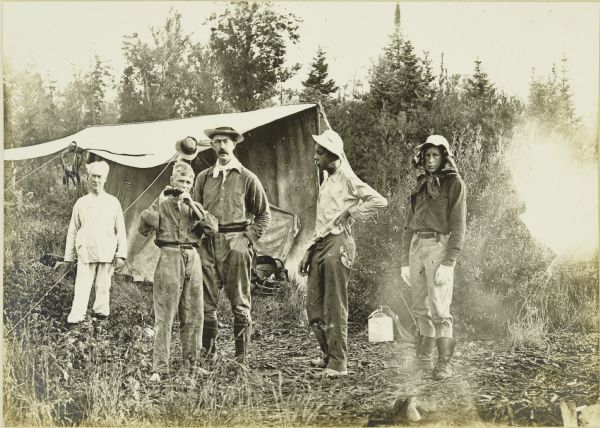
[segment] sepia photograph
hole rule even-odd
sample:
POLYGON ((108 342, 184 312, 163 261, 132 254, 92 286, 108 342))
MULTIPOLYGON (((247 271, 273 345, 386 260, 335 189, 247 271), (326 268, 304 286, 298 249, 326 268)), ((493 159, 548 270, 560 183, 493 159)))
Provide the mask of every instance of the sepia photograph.
POLYGON ((600 427, 599 196, 600 2, 331 1, 235 0, 200 1, 3 1, 2 6, 3 209, 2 426, 29 427, 245 426, 600 427))

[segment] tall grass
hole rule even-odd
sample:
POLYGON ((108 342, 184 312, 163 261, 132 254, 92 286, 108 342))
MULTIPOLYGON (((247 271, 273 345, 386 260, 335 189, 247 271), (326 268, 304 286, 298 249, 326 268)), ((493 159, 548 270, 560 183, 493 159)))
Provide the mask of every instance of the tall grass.
MULTIPOLYGON (((134 364, 126 358, 107 359, 108 354, 98 348, 102 341, 95 340, 86 352, 90 359, 87 363, 70 367, 68 347, 57 347, 56 352, 46 346, 40 347, 35 345, 33 336, 25 335, 20 340, 5 340, 4 378, 5 392, 4 396, 5 424, 13 426, 40 426, 73 425, 105 426, 170 425, 185 426, 202 424, 217 425, 246 425, 261 421, 276 425, 309 424, 314 421, 321 406, 302 386, 296 386, 280 374, 275 379, 267 378, 230 359, 220 356, 210 364, 210 374, 206 376, 197 375, 190 377, 176 370, 159 385, 147 383, 149 371, 135 369, 134 364)), ((142 351, 139 343, 132 343, 129 351, 133 358, 142 351)), ((73 343, 70 331, 61 335, 64 341, 73 343)))
POLYGON ((508 321, 508 343, 510 348, 517 349, 524 349, 533 348, 542 349, 547 346, 549 338, 549 323, 546 315, 535 307, 529 304, 525 304, 515 318, 508 321))

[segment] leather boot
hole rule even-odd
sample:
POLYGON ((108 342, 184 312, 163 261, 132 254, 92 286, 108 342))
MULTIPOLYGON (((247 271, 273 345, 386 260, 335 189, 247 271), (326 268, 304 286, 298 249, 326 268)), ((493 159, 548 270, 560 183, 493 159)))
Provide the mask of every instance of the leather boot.
POLYGON ((416 351, 415 368, 417 370, 423 370, 428 371, 432 369, 433 365, 433 352, 434 352, 436 343, 435 338, 427 337, 423 336, 419 333, 417 333, 415 347, 416 351))
POLYGON ((450 363, 451 358, 457 341, 453 338, 442 337, 437 339, 438 357, 437 363, 434 369, 433 376, 435 380, 443 380, 449 378, 453 376, 453 372, 450 363))
POLYGON ((205 320, 203 326, 202 342, 203 354, 212 357, 216 354, 218 329, 218 320, 205 320))
POLYGON ((234 323, 235 352, 235 360, 241 363, 245 363, 245 359, 250 341, 251 331, 251 326, 244 324, 234 323))

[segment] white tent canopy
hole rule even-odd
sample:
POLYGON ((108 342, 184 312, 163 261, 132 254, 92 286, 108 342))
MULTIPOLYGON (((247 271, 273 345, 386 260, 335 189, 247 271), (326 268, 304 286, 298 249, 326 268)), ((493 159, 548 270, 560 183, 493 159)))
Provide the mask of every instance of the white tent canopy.
POLYGON ((211 115, 188 118, 128 124, 94 126, 86 128, 70 136, 32 146, 4 150, 4 161, 16 161, 51 155, 67 148, 73 141, 80 148, 101 156, 117 163, 137 168, 151 168, 165 163, 175 156, 175 142, 187 136, 193 136, 198 140, 202 151, 210 147, 210 142, 204 134, 204 129, 222 126, 231 126, 241 133, 245 133, 259 127, 310 108, 315 104, 298 104, 292 105, 280 106, 248 112, 211 115))

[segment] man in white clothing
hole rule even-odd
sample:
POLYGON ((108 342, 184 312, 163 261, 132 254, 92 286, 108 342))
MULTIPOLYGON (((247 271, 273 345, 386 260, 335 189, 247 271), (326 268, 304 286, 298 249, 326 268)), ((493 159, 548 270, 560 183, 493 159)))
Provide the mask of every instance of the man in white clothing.
POLYGON ((77 271, 72 308, 67 320, 70 325, 77 325, 85 319, 91 288, 94 283, 96 295, 93 309, 94 317, 104 319, 110 314, 109 295, 113 271, 122 267, 127 256, 127 242, 123 211, 117 198, 105 192, 104 187, 110 167, 104 160, 87 164, 89 193, 78 199, 74 205, 67 236, 64 259, 66 268, 69 269, 77 258, 77 271))

